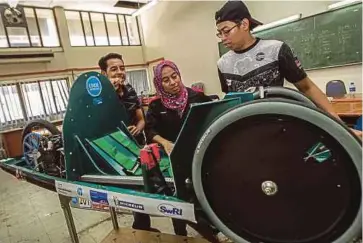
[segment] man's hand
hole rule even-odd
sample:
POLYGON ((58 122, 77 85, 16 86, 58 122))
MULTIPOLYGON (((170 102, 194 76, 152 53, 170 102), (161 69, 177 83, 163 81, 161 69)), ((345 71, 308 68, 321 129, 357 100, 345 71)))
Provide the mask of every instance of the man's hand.
POLYGON ((136 126, 129 126, 128 129, 131 134, 131 135, 136 136, 142 131, 136 126))
POLYGON ((170 155, 174 146, 174 144, 167 140, 166 140, 162 143, 161 144, 164 148, 167 154, 170 155))
POLYGON ((118 78, 110 78, 110 80, 116 91, 119 91, 120 90, 123 83, 121 78, 117 77, 118 78))
POLYGON ((352 132, 361 139, 362 139, 362 135, 363 135, 362 131, 357 130, 353 129, 351 129, 352 132))

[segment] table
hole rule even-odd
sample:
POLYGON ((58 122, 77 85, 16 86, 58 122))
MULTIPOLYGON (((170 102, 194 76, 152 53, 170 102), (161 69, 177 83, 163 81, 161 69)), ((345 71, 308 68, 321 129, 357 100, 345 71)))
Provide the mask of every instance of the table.
POLYGON ((353 96, 347 95, 341 98, 333 98, 331 101, 332 106, 335 111, 339 116, 349 127, 353 127, 356 123, 359 117, 362 116, 362 94, 356 94, 353 96))

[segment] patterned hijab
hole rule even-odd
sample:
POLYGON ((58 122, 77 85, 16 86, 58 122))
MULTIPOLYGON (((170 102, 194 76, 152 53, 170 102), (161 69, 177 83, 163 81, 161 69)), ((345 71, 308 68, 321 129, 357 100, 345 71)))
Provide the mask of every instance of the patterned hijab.
POLYGON ((169 109, 176 110, 181 118, 185 109, 187 105, 188 97, 188 92, 185 86, 184 86, 182 82, 180 82, 180 93, 175 95, 165 92, 163 87, 162 84, 162 72, 163 68, 167 66, 171 68, 181 77, 179 70, 175 64, 173 62, 165 60, 160 63, 155 67, 154 76, 154 84, 158 95, 161 99, 162 104, 167 108, 169 109))

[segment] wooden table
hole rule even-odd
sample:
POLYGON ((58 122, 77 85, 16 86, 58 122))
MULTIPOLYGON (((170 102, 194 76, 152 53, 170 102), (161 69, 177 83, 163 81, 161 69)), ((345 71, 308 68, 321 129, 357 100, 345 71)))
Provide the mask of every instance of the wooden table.
POLYGON ((356 123, 357 119, 361 116, 362 116, 362 94, 355 94, 354 96, 346 95, 345 97, 339 98, 334 98, 330 101, 335 111, 348 126, 354 126, 356 123))

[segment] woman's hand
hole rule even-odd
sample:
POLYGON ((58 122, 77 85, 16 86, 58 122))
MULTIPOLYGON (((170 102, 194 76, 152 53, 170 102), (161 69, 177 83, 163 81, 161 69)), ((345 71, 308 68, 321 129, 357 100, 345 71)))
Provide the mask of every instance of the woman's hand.
POLYGON ((164 149, 168 155, 170 155, 174 146, 175 145, 171 142, 167 140, 163 141, 161 144, 164 148, 164 149))

